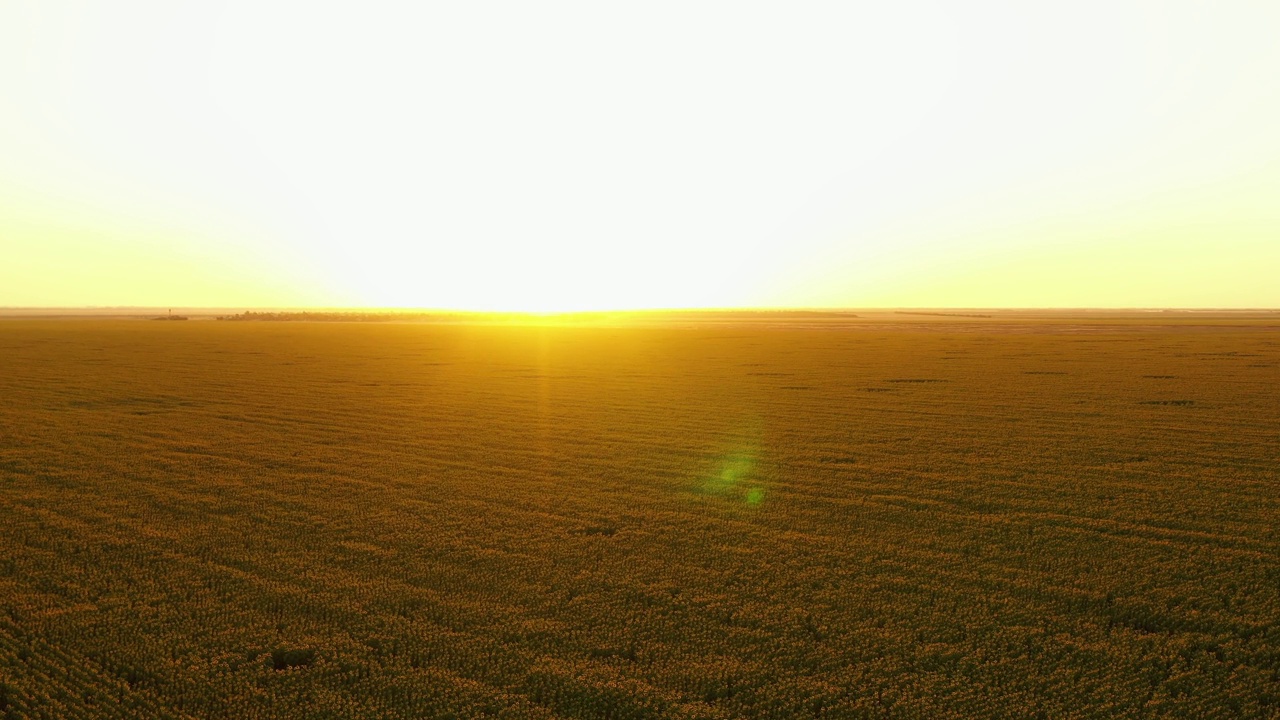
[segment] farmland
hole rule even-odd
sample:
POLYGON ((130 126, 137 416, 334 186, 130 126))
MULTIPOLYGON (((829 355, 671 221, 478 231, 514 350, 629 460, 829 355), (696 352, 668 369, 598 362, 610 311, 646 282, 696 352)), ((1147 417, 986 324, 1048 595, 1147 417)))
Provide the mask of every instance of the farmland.
POLYGON ((1280 317, 870 316, 727 316, 559 326, 464 323, 147 322, 124 320, 0 319, 0 718, 649 718, 1280 717, 1280 317))

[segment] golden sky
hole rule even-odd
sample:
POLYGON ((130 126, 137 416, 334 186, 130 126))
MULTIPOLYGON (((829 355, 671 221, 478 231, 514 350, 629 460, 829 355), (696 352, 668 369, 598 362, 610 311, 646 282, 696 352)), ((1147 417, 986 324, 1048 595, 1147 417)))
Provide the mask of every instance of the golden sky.
POLYGON ((1280 2, 937 2, 380 2, 0 0, 0 306, 394 306, 535 311, 675 307, 1277 307, 1280 297, 1280 2))

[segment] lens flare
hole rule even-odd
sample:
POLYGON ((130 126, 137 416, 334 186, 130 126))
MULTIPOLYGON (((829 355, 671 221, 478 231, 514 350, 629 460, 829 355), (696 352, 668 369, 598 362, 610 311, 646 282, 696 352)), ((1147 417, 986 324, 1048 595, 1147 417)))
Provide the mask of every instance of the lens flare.
POLYGON ((701 491, 706 494, 714 494, 741 501, 750 506, 759 506, 764 500, 764 490, 761 486, 758 470, 761 453, 762 426, 758 420, 751 423, 737 434, 737 440, 730 445, 730 449, 720 456, 702 483, 701 491))
POLYGON ((750 476, 755 464, 754 452, 739 452, 728 455, 721 462, 719 472, 708 479, 705 485, 706 490, 717 493, 727 493, 736 490, 742 481, 750 476))

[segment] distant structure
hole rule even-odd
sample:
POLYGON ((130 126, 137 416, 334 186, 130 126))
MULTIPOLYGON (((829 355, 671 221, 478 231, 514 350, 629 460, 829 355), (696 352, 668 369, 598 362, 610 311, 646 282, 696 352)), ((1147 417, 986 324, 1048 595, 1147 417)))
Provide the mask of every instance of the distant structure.
POLYGON ((167 320, 172 321, 185 321, 189 319, 187 316, 177 315, 173 315, 171 307, 168 311, 168 315, 154 318, 152 319, 163 321, 167 320))

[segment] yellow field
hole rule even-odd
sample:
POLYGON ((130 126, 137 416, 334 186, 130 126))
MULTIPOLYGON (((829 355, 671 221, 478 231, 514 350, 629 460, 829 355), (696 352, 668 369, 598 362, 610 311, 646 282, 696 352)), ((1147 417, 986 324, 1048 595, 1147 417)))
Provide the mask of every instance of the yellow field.
POLYGON ((884 316, 662 318, 617 327, 454 324, 0 320, 0 717, 447 718, 1280 717, 1280 319, 884 316))

